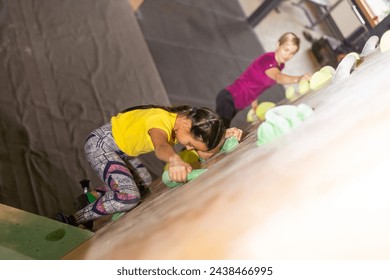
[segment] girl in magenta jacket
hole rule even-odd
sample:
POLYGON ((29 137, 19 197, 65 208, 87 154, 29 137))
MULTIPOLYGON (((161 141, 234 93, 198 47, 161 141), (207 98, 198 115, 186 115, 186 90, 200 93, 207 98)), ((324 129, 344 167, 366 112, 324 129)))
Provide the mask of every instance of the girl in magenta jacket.
POLYGON ((255 59, 235 82, 223 89, 218 95, 216 99, 216 111, 224 121, 225 127, 229 127, 232 119, 239 111, 244 109, 250 105, 255 112, 258 105, 257 98, 261 94, 267 89, 276 84, 291 84, 298 83, 303 79, 310 80, 310 74, 306 74, 301 76, 294 76, 283 74, 282 71, 286 62, 290 60, 299 50, 300 40, 294 33, 289 32, 282 35, 279 39, 277 49, 273 52, 269 52, 262 55, 255 59))

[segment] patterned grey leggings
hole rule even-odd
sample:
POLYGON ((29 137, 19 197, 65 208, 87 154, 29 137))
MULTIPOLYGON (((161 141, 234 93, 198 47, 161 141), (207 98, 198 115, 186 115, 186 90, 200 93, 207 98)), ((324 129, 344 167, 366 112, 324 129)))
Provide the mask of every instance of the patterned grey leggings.
POLYGON ((139 159, 135 157, 129 157, 120 150, 115 143, 112 134, 111 122, 110 122, 90 133, 86 141, 85 148, 86 158, 93 169, 105 183, 106 188, 103 193, 95 202, 76 212, 75 216, 77 223, 84 223, 91 220, 94 220, 102 216, 119 212, 128 211, 134 207, 140 202, 141 196, 138 187, 146 187, 151 184, 152 178, 149 172, 139 159))

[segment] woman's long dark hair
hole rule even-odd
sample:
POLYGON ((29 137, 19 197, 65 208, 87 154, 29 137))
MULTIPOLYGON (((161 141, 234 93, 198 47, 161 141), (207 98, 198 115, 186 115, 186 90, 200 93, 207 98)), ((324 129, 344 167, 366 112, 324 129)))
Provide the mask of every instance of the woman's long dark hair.
POLYGON ((211 150, 218 146, 225 134, 226 128, 225 128, 222 120, 217 113, 208 108, 204 107, 199 108, 195 107, 191 107, 186 105, 169 107, 154 105, 141 105, 139 106, 131 107, 124 110, 120 113, 125 113, 133 110, 157 108, 165 110, 172 113, 176 113, 180 115, 184 116, 191 120, 192 126, 190 130, 191 134, 196 138, 204 142, 209 150, 211 150))

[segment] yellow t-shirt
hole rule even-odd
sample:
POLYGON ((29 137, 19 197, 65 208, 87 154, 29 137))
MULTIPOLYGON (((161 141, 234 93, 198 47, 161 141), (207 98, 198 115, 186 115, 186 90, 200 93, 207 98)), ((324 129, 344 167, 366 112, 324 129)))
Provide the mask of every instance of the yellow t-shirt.
POLYGON ((171 113, 159 108, 152 108, 150 109, 142 109, 134 110, 116 115, 111 118, 112 129, 113 137, 118 147, 125 153, 130 156, 138 156, 138 155, 151 152, 155 150, 148 131, 153 128, 158 128, 166 132, 168 138, 168 142, 173 145, 177 142, 172 137, 172 133, 176 119, 178 113, 171 113))

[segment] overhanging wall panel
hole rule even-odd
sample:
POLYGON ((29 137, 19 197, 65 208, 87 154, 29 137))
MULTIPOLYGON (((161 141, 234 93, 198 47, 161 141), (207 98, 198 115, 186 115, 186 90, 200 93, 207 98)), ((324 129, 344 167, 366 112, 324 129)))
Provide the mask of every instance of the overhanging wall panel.
POLYGON ((23 210, 50 217, 60 210, 67 212, 74 211, 73 204, 75 197, 81 193, 78 181, 84 178, 91 179, 93 187, 101 183, 92 172, 84 157, 83 147, 85 139, 91 131, 109 120, 111 115, 129 106, 152 103, 168 105, 169 100, 128 1, 124 0, 109 1, 75 0, 54 1, 50 0, 13 0, 3 2, 0 24, 1 31, 0 44, 0 86, 2 90, 0 97, 0 202, 23 210))
MULTIPOLYGON (((137 12, 137 17, 149 48, 172 103, 178 103, 196 106, 205 106, 215 109, 215 97, 221 89, 231 83, 242 73, 252 60, 264 52, 262 47, 252 29, 248 24, 238 1, 200 1, 188 0, 184 1, 174 0, 161 0, 159 1, 145 1, 137 12)), ((259 99, 277 102, 284 98, 284 89, 280 85, 266 91, 259 99)), ((239 114, 232 124, 243 128, 247 126, 245 119, 245 114, 239 114)))

